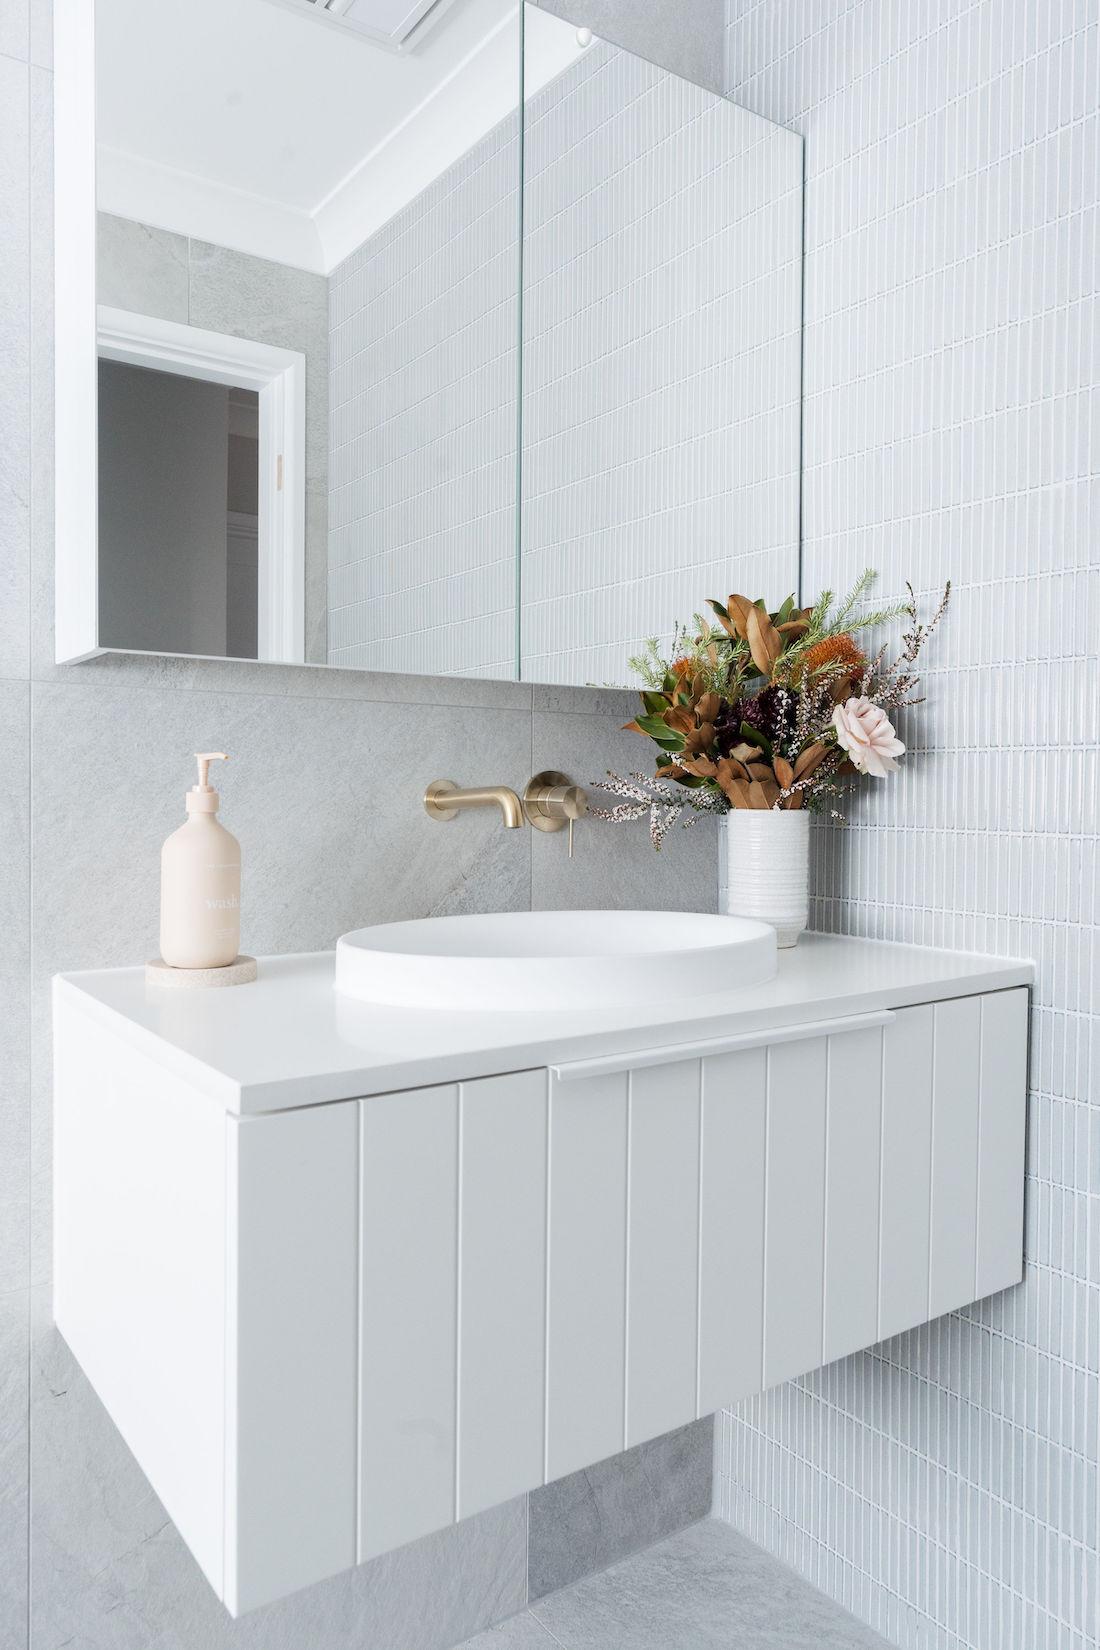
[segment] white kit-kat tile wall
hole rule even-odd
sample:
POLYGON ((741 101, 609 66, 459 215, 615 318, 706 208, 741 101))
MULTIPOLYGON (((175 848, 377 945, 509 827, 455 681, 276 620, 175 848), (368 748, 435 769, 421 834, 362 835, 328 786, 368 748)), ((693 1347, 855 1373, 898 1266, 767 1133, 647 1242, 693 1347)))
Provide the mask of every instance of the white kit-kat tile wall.
POLYGON ((802 145, 796 136, 628 53, 599 44, 527 102, 524 152, 522 570, 523 675, 538 681, 630 681, 627 659, 651 635, 668 639, 675 619, 688 623, 709 594, 723 599, 732 588, 756 589, 766 569, 795 583, 797 567, 802 145))
POLYGON ((883 594, 911 579, 926 606, 949 575, 956 582, 952 608, 924 672, 929 699, 900 729, 910 747, 901 778, 865 788, 845 829, 816 828, 814 924, 842 932, 1035 957, 1039 965, 1032 1028, 1025 1283, 723 1415, 718 1432, 718 1510, 900 1645, 933 1650, 1083 1650, 1100 1640, 1100 1114, 1096 1089, 1100 568, 1097 390, 1100 385, 1100 16, 1093 0, 819 0, 731 0, 728 34, 729 95, 806 137, 804 593, 845 585, 865 564, 880 568, 883 594))

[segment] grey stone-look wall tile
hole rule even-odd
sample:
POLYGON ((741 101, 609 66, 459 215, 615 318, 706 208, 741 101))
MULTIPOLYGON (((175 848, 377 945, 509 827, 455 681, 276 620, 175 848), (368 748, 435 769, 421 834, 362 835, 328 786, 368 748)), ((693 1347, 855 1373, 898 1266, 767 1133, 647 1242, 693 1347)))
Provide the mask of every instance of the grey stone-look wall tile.
POLYGON ((53 11, 52 0, 30 0, 29 11, 29 44, 30 62, 51 71, 53 59, 53 11))
POLYGON ((629 1650, 824 1650, 887 1650, 885 1641, 774 1558, 721 1523, 707 1519, 640 1554, 536 1605, 534 1612, 563 1650, 604 1650, 629 1646, 629 1650))
POLYGON ((30 75, 31 114, 30 209, 31 334, 30 339, 31 394, 31 464, 29 598, 29 667, 32 674, 46 662, 52 669, 53 649, 54 471, 53 224, 53 76, 48 70, 32 67, 30 75))
POLYGON ((29 771, 30 716, 28 683, 0 682, 0 867, 0 1031, 0 1292, 26 1286, 28 1278, 29 1167, 30 1163, 29 1062, 30 880, 29 829, 30 790, 29 771))
POLYGON ((234 1621, 215 1597, 50 1318, 47 1293, 35 1294, 31 1410, 31 1458, 35 1495, 31 1514, 32 1606, 35 1650, 337 1650, 440 1650, 523 1607, 525 1575, 525 1512, 522 1497, 234 1621))
POLYGON ((726 0, 701 0, 687 8, 681 0, 608 0, 534 0, 545 10, 592 30, 596 35, 719 94, 725 93, 725 42, 726 0))
POLYGON ((518 1615, 465 1642, 458 1650, 551 1650, 558 1643, 530 1610, 518 1615))
POLYGON ((29 1408, 28 1376, 29 1294, 25 1289, 0 1294, 0 1650, 27 1650, 28 1602, 27 1596, 28 1570, 27 1532, 29 1481, 29 1408))
POLYGON ((99 211, 97 215, 97 254, 96 267, 97 301, 102 304, 175 322, 188 322, 188 242, 185 236, 99 211))
POLYGON ((28 670, 32 673, 42 645, 42 584, 48 575, 48 611, 52 618, 49 644, 52 652, 54 469, 53 432, 54 428, 53 179, 53 74, 46 69, 32 65, 29 78, 30 116, 29 228, 30 232, 30 532, 28 585, 28 670))
POLYGON ((144 655, 112 650, 77 664, 53 664, 53 550, 51 514, 36 528, 34 551, 34 675, 36 680, 87 686, 132 686, 136 689, 215 692, 303 700, 354 700, 428 707, 437 705, 491 709, 530 709, 531 684, 485 677, 427 676, 311 664, 283 665, 231 660, 211 660, 179 655, 144 655))
POLYGON ((0 9, 0 54, 21 62, 27 61, 29 57, 30 39, 29 0, 5 0, 0 9))
POLYGON ((533 1602, 701 1519, 710 1513, 713 1454, 713 1417, 708 1417, 540 1488, 529 1496, 528 1595, 533 1602))
MULTIPOLYGON (((0 677, 25 677, 29 669, 30 491, 30 165, 30 73, 27 63, 0 54, 0 550, 0 677)), ((26 25, 25 7, 17 3, 1 28, 26 25)))
POLYGON ((54 971, 140 963, 158 951, 159 847, 182 820, 195 749, 225 749, 232 758, 217 775, 224 823, 240 838, 243 852, 242 948, 254 954, 329 948, 343 931, 369 923, 444 912, 528 908, 531 834, 503 829, 493 809, 441 824, 428 819, 420 801, 428 781, 441 777, 524 785, 529 772, 529 718, 525 712, 437 708, 427 718, 399 705, 37 684, 34 703, 35 875, 34 1129, 36 1277, 45 1277, 49 1198, 49 980, 54 971))
MULTIPOLYGON (((532 833, 532 896, 535 909, 621 908, 715 911, 717 907, 717 821, 702 817, 686 832, 677 824, 667 836, 660 854, 653 850, 645 820, 615 825, 590 817, 576 824, 574 858, 568 859, 565 833, 532 833)), ((634 771, 653 773, 653 746, 637 735, 622 730, 618 720, 595 715, 557 714, 535 711, 532 720, 532 771, 555 769, 566 773, 576 783, 589 788, 592 805, 611 806, 616 798, 590 790, 610 769, 624 776, 634 771)))
POLYGON ((639 712, 638 692, 629 689, 577 686, 562 684, 544 684, 532 683, 532 702, 534 710, 562 714, 592 714, 625 723, 639 712))

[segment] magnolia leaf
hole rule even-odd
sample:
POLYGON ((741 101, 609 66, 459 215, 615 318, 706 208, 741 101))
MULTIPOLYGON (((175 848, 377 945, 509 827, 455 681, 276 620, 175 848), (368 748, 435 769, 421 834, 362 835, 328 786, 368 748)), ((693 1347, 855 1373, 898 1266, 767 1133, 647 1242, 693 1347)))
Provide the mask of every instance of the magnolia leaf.
POLYGON ((719 783, 722 790, 734 807, 747 808, 751 806, 749 787, 744 781, 732 776, 726 776, 719 774, 719 783))
POLYGON ((696 721, 690 711, 681 707, 675 707, 666 711, 662 719, 665 728, 684 734, 694 731, 696 721))
POLYGON ((815 743, 802 751, 794 764, 793 773, 794 779, 801 779, 812 773, 823 759, 826 754, 827 747, 820 743, 815 743))
POLYGON ((695 707, 696 713, 700 721, 706 723, 713 723, 718 713, 721 703, 719 695, 713 691, 702 694, 695 707))
POLYGON ((758 747, 743 740, 731 750, 730 755, 741 762, 754 759, 758 747))
POLYGON ((745 765, 749 779, 763 784, 772 778, 772 770, 763 763, 758 760, 745 765))
POLYGON ((767 810, 770 806, 764 785, 755 780, 748 786, 749 805, 758 810, 767 810))
POLYGON ((742 721, 740 731, 743 739, 754 745, 764 752, 770 762, 773 754, 771 742, 761 733, 746 721, 742 721))
POLYGON ((794 782, 794 772, 791 764, 782 757, 777 755, 773 760, 773 767, 776 778, 783 789, 789 789, 794 782))
POLYGON ((747 630, 748 616, 753 609, 754 604, 744 597, 739 595, 731 595, 728 599, 729 616, 732 622, 734 632, 742 639, 748 640, 747 630))
POLYGON ((668 739, 670 732, 670 728, 666 723, 662 714, 641 716, 636 718, 632 726, 647 736, 658 739, 668 739))
POLYGON ((802 790, 798 790, 787 796, 784 801, 784 808, 792 810, 801 809, 804 805, 805 792, 802 790))
POLYGON ((754 607, 749 610, 746 620, 746 636, 753 662, 762 675, 770 677, 771 672, 782 651, 782 640, 767 614, 761 612, 759 608, 754 607))
POLYGON ((713 599, 708 599, 708 604, 715 613, 722 628, 728 636, 733 637, 737 636, 738 632, 727 611, 721 604, 713 599))

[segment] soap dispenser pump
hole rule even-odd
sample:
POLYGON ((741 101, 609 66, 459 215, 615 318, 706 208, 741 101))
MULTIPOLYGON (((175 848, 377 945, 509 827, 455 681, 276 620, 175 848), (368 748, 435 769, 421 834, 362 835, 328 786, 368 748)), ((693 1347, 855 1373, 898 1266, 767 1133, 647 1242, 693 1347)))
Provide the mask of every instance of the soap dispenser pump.
POLYGON ((209 782, 209 764, 215 760, 229 760, 225 752, 197 752, 198 782, 186 794, 187 821, 164 842, 161 861, 161 913, 160 938, 162 959, 170 968, 192 970, 228 967, 238 959, 240 945, 241 852, 238 841, 218 820, 219 795, 209 782))

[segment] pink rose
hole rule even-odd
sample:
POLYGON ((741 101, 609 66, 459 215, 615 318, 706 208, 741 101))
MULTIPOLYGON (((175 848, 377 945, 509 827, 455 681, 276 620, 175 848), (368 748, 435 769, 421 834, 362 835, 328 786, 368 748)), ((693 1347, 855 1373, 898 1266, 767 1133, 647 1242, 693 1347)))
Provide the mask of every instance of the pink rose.
POLYGON ((883 709, 863 696, 849 698, 844 704, 835 706, 833 717, 838 742, 858 770, 880 778, 898 769, 894 758, 905 752, 905 745, 896 737, 894 728, 883 709))

